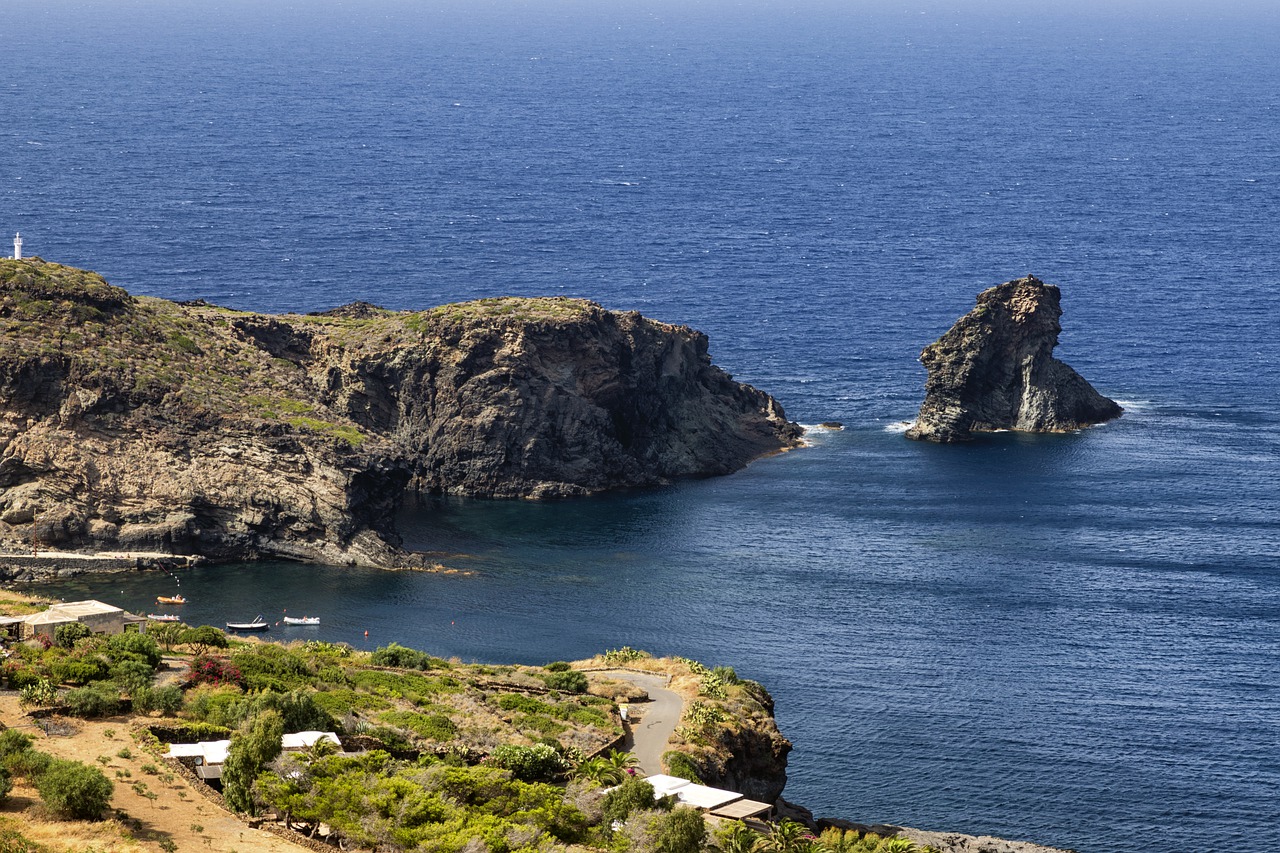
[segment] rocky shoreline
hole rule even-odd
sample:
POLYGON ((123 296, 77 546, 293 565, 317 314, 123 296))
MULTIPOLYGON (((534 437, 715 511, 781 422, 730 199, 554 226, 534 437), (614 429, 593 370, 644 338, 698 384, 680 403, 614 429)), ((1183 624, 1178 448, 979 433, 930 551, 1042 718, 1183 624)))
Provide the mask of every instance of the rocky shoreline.
POLYGON ((711 362, 704 334, 574 299, 492 299, 413 312, 394 312, 361 303, 318 315, 271 316, 129 295, 95 274, 34 259, 0 261, 0 544, 16 555, 36 548, 69 551, 142 551, 228 560, 276 559, 422 569, 429 561, 403 550, 393 519, 406 493, 413 491, 504 498, 554 498, 731 473, 758 457, 798 446, 801 433, 771 396, 735 381, 711 362))

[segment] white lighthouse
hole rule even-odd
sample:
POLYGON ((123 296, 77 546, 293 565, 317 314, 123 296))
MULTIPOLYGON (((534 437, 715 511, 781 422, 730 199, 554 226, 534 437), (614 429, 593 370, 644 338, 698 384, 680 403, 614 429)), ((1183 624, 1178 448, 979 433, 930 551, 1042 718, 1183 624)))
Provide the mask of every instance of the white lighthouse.
POLYGON ((14 253, 13 258, 16 260, 22 260, 22 248, 23 242, 19 231, 18 233, 15 233, 14 242, 14 253))

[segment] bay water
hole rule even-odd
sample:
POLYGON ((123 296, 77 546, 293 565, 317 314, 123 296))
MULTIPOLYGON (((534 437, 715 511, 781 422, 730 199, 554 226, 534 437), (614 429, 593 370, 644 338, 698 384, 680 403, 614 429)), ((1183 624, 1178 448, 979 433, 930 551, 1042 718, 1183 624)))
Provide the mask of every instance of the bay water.
POLYGON ((1187 851, 1280 844, 1280 348, 1274 330, 1280 315, 1280 18, 1264 5, 1127 4, 1071 11, 994 4, 528 3, 86 3, 10 0, 0 72, 0 229, 23 232, 26 253, 97 271, 133 292, 266 311, 318 311, 360 298, 398 309, 500 294, 577 296, 707 331, 716 363, 776 396, 797 421, 844 421, 844 431, 812 429, 809 447, 759 461, 734 476, 556 504, 436 499, 407 502, 399 526, 411 547, 446 552, 465 577, 277 564, 209 567, 182 574, 75 578, 52 589, 63 597, 93 595, 146 613, 156 595, 182 590, 193 623, 311 613, 322 626, 271 631, 372 647, 393 641, 471 660, 541 663, 628 645, 732 666, 772 690, 782 731, 795 742, 786 796, 824 815, 1024 838, 1085 851, 1187 851), (1127 409, 1118 422, 1067 436, 998 435, 962 448, 912 444, 900 434, 923 397, 919 351, 971 307, 978 290, 1030 272, 1063 288, 1061 357, 1127 409))

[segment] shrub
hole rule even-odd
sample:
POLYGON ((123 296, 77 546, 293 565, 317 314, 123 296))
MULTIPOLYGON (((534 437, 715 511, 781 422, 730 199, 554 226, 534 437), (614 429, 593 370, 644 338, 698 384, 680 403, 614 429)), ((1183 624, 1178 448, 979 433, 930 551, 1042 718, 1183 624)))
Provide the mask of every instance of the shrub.
POLYGON ((15 729, 4 729, 0 734, 0 759, 12 754, 26 751, 32 748, 34 741, 32 737, 15 729))
POLYGON ((651 657, 649 653, 626 646, 619 649, 609 650, 602 655, 605 662, 614 665, 620 665, 651 657))
POLYGON ((210 650, 214 648, 224 649, 228 647, 229 642, 224 632, 214 626, 204 625, 184 630, 178 637, 178 642, 191 648, 195 655, 202 658, 210 650))
POLYGON ((560 672, 553 672, 543 676, 544 681, 549 689, 555 690, 567 693, 585 693, 588 687, 588 682, 586 677, 583 673, 575 671, 562 671, 560 672))
POLYGON ((443 662, 423 652, 402 646, 393 642, 386 646, 378 648, 372 653, 371 661, 374 665, 408 669, 428 670, 443 662))
POLYGON ((39 777, 49 766, 53 760, 51 755, 32 749, 27 749, 6 755, 2 760, 5 768, 14 775, 21 776, 33 779, 39 777))
POLYGON ((629 777, 605 796, 602 806, 605 824, 615 821, 625 821, 629 815, 636 811, 647 809, 653 809, 658 806, 653 786, 648 782, 636 777, 629 777))
POLYGON ((56 700, 57 696, 55 688, 47 678, 39 678, 36 682, 23 686, 20 691, 20 703, 25 706, 30 706, 44 707, 52 705, 56 700))
POLYGON ((112 716, 120 712, 121 706, 118 690, 112 685, 96 684, 67 692, 63 699, 69 714, 83 718, 112 716))
POLYGON ((118 662, 132 659, 144 661, 153 671, 161 662, 162 654, 155 640, 144 634, 129 632, 110 636, 105 645, 107 656, 114 662, 118 662))
POLYGON ((283 721, 279 714, 273 711, 266 711, 247 723, 232 736, 223 771, 224 798, 227 806, 235 811, 253 813, 255 806, 251 791, 252 784, 265 765, 281 753, 280 741, 284 731, 283 721))
POLYGON ((84 659, 73 658, 55 662, 50 668, 52 678, 60 682, 82 685, 109 677, 109 668, 105 661, 96 658, 84 659))
POLYGON ((555 747, 544 744, 538 744, 527 746, 504 744, 495 749, 486 762, 510 771, 515 779, 528 782, 550 781, 558 777, 568 770, 567 763, 555 747))
POLYGON ((114 787, 112 782, 99 770, 81 762, 53 759, 45 770, 36 777, 35 784, 41 798, 47 807, 58 816, 70 819, 89 820, 100 819, 109 802, 114 787))
POLYGON ((174 685, 167 685, 159 688, 148 687, 135 691, 132 696, 134 710, 140 713, 145 713, 157 711, 167 715, 175 714, 183 705, 183 695, 181 689, 174 685))
POLYGON ((570 667, 569 663, 562 661, 555 661, 545 665, 544 669, 550 672, 561 672, 568 671, 570 667))
POLYGON ((666 767, 669 775, 685 779, 698 784, 702 783, 697 765, 688 754, 674 750, 663 753, 662 760, 666 767))
POLYGON ((191 680, 196 684, 229 685, 239 685, 242 681, 242 674, 236 665, 224 659, 210 657, 198 655, 190 663, 191 680))
POLYGON ((81 622, 73 622, 57 626, 54 631, 54 637, 57 645, 66 649, 72 649, 77 640, 90 636, 91 630, 81 622))
MULTIPOLYGON (((3 767, 0 767, 0 803, 2 803, 7 799, 8 795, 11 790, 13 785, 11 775, 9 771, 3 767)), ((0 850, 6 850, 8 849, 0 845, 0 850)))

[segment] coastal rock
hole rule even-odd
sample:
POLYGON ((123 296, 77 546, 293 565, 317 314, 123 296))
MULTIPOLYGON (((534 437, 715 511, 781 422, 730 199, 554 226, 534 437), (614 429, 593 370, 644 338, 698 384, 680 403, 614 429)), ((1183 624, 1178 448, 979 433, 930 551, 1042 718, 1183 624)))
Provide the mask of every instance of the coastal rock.
POLYGON ((801 431, 769 395, 733 380, 710 362, 705 335, 573 299, 492 299, 416 312, 393 312, 363 303, 312 316, 267 316, 206 305, 132 296, 92 273, 38 260, 0 260, 0 544, 30 553, 31 546, 194 554, 216 559, 281 558, 329 563, 413 567, 423 561, 402 551, 393 519, 407 489, 462 495, 520 498, 576 495, 732 472, 759 456, 798 445, 801 431))
POLYGON ((927 369, 926 396, 916 421, 905 433, 909 438, 939 442, 971 440, 974 433, 1001 430, 1040 432, 1066 432, 1119 417, 1122 407, 1100 394, 1072 368, 1051 356, 1061 330, 1060 290, 1029 275, 988 289, 979 294, 976 306, 937 341, 924 349, 920 359, 927 369))

